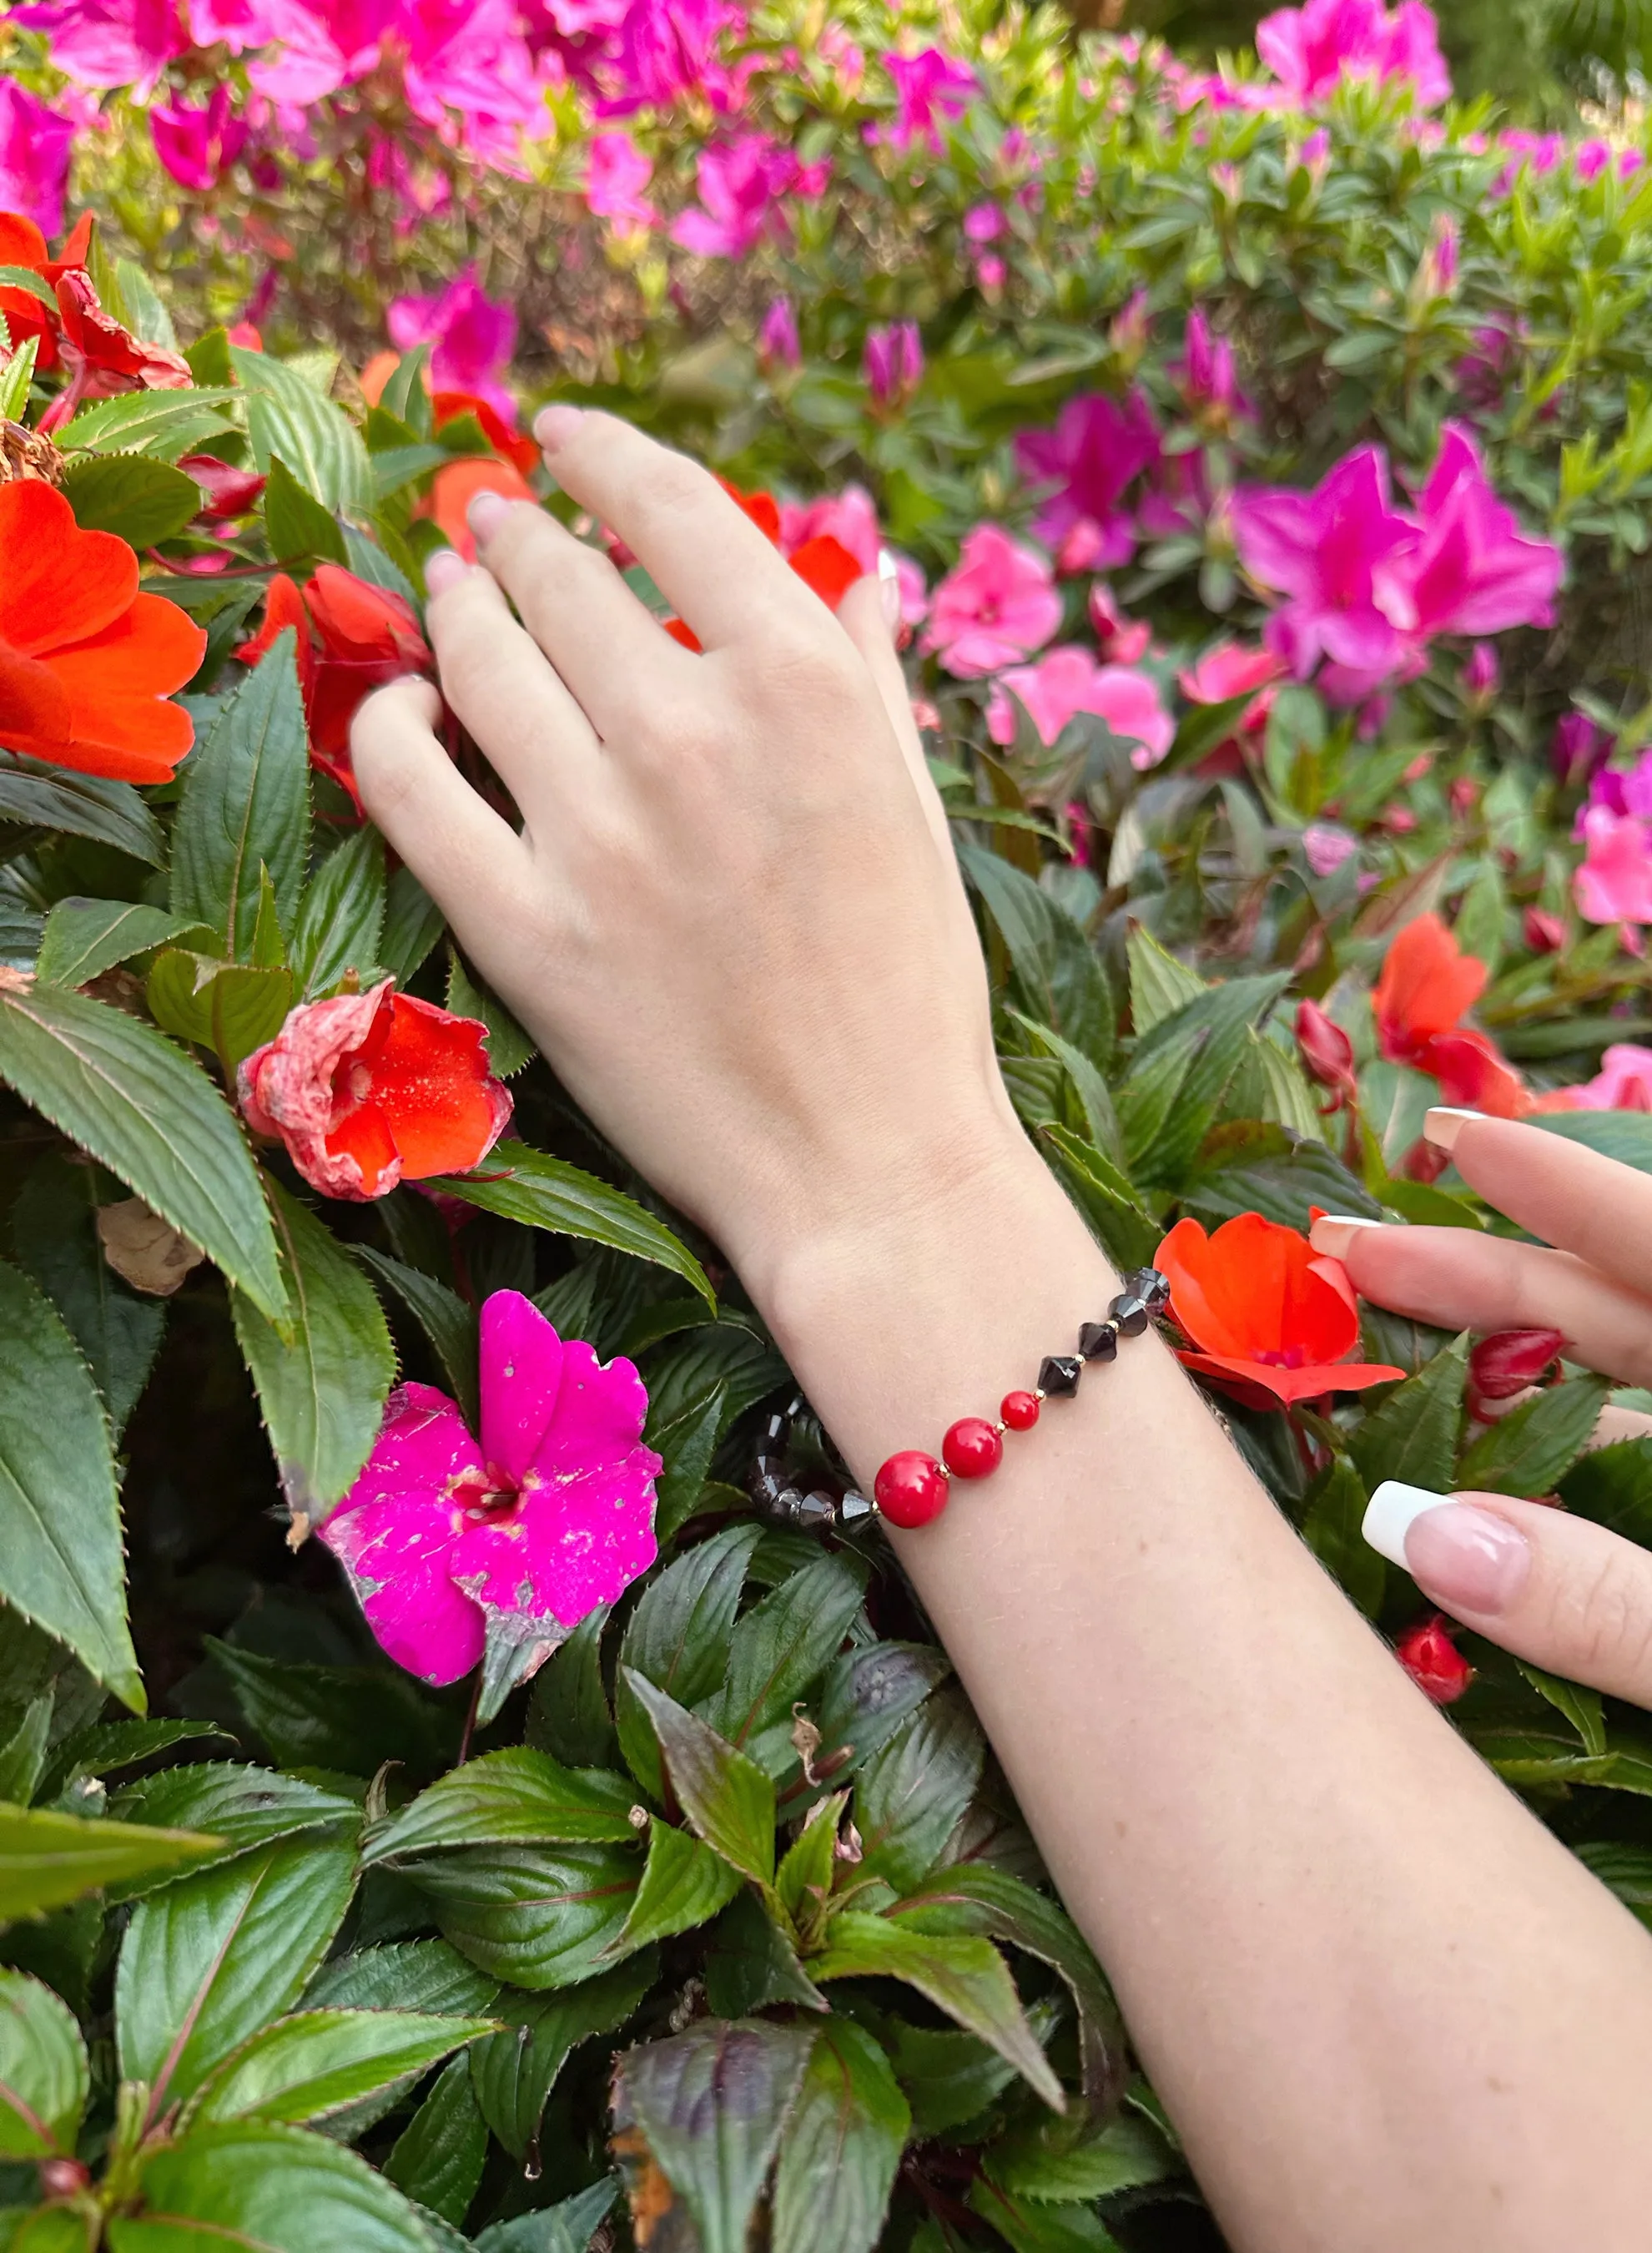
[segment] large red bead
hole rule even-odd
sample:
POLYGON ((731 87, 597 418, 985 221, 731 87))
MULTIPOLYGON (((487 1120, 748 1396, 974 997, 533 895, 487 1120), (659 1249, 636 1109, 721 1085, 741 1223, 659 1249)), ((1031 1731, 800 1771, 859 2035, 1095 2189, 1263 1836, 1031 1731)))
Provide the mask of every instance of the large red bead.
POLYGON ((877 1472, 874 1491, 878 1509, 890 1523, 905 1529, 917 1528, 934 1520, 945 1509, 950 1490, 947 1475, 939 1463, 922 1451, 908 1450, 891 1456, 877 1472))
POLYGON ((1007 1427, 1017 1432, 1030 1429, 1039 1419, 1041 1405, 1035 1394, 1026 1391, 1015 1391, 1006 1395, 1000 1405, 1000 1417, 1007 1427))
POLYGON ((965 1478, 983 1477, 997 1468, 1002 1458, 1002 1439, 993 1425, 982 1418, 965 1418, 956 1422, 946 1433, 942 1448, 945 1464, 954 1475, 965 1478))

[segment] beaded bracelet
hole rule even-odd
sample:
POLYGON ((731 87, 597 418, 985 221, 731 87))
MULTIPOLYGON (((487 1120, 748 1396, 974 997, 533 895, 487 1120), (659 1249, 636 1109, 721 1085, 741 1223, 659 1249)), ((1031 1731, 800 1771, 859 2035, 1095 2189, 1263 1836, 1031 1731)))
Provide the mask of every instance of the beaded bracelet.
POLYGON ((919 1450, 903 1450, 887 1460, 877 1473, 873 1493, 880 1513, 894 1525, 910 1530, 934 1521, 947 1506, 951 1478, 976 1479, 989 1475, 1002 1461, 1004 1433, 1027 1431, 1037 1423, 1045 1400, 1075 1397, 1086 1363, 1115 1359, 1119 1337, 1140 1336, 1168 1303, 1171 1287, 1166 1276, 1149 1266, 1133 1272, 1101 1322, 1085 1323, 1079 1331, 1077 1354, 1049 1356, 1041 1364, 1035 1389, 1009 1392, 1001 1402, 998 1420, 968 1416, 954 1423, 944 1435, 940 1461, 919 1450))

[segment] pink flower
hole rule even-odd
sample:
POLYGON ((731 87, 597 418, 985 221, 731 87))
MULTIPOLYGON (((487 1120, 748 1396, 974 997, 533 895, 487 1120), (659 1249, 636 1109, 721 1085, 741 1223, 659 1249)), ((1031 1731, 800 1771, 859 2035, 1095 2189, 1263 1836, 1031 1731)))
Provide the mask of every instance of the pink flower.
POLYGON ((979 677, 1014 664, 1046 643, 1060 624, 1063 606, 1047 561, 1034 549, 1017 541, 995 524, 975 527, 962 541, 959 562, 935 589, 924 648, 939 654, 945 669, 960 677, 979 677))
POLYGON ((697 184, 702 208, 684 211, 671 228, 671 240, 701 256, 743 259, 761 238, 784 233, 784 218, 777 207, 778 199, 791 192, 814 196, 824 190, 826 166, 801 167, 793 153, 763 132, 743 132, 725 145, 702 150, 697 160, 697 184))
POLYGON ((276 33, 275 25, 261 0, 188 0, 188 16, 191 41, 199 47, 223 44, 236 54, 269 44, 276 33))
POLYGON ((1324 823, 1309 823, 1303 834, 1304 853, 1310 870, 1316 876, 1322 878, 1334 874, 1358 850, 1358 839, 1349 832, 1324 823))
POLYGON ((587 205, 593 213, 619 221, 626 232, 652 227, 659 215, 642 193, 652 174, 652 164, 626 132, 617 130, 596 134, 589 143, 585 188, 587 205))
POLYGON ((1652 845, 1646 825, 1633 814, 1616 815, 1604 806, 1588 807, 1582 819, 1586 857, 1574 875, 1574 895, 1580 913, 1595 924, 1652 924, 1652 845))
POLYGON ((1403 0, 1384 24, 1377 66, 1382 80, 1410 82, 1418 106, 1426 108, 1439 108, 1450 101, 1453 90, 1449 67, 1439 46, 1438 19, 1433 10, 1418 0, 1403 0))
POLYGON ((882 539, 875 505, 865 488, 852 483, 839 493, 805 504, 782 501, 779 506, 781 553, 789 557, 812 539, 832 537, 853 556, 865 574, 876 574, 882 539))
POLYGON ((1308 0, 1301 9, 1282 9, 1261 21, 1255 34, 1258 54, 1293 100, 1307 105, 1326 99, 1347 78, 1361 76, 1409 83, 1420 107, 1436 108, 1451 98, 1450 73, 1439 47, 1437 17, 1420 0, 1406 0, 1390 16, 1379 0, 1308 0))
POLYGON ((1600 1073, 1593 1080, 1567 1089, 1577 1108, 1618 1110, 1652 1113, 1652 1049, 1632 1043, 1617 1043, 1605 1050, 1600 1073))
POLYGON ((1190 701, 1209 706, 1253 693, 1259 696, 1286 676, 1287 668, 1275 652, 1265 648, 1248 649, 1234 640, 1225 640, 1208 651, 1195 666, 1179 674, 1179 685, 1190 701))
POLYGON ((963 230, 965 239, 976 246, 985 246, 1000 239, 1007 230, 1008 222, 1001 208, 995 203, 986 201, 972 206, 965 214, 963 230))
POLYGON ((994 683, 986 714, 989 735, 1001 746, 1014 743, 1016 718, 1010 694, 1020 700, 1045 745, 1053 745, 1070 720, 1082 712, 1101 716, 1116 734, 1136 743, 1131 763, 1142 771, 1157 764, 1167 754, 1176 733, 1174 721, 1163 705, 1157 685, 1147 675, 1122 666, 1098 666, 1089 652, 1075 645, 1052 649, 1035 664, 1007 668, 994 683))
POLYGON ((1147 620, 1131 621, 1119 609, 1111 587, 1103 580, 1093 581, 1087 600, 1087 613, 1103 657, 1112 662, 1128 665, 1138 663, 1152 645, 1152 625, 1147 620))
POLYGON ((16 80, 0 77, 0 208, 31 220, 45 234, 53 237, 61 232, 74 122, 35 98, 16 80))
POLYGON ((932 155, 940 156, 944 144, 938 121, 948 121, 959 115, 978 87, 974 73, 932 45, 910 57, 891 52, 882 58, 896 88, 897 107, 895 120, 886 127, 868 129, 868 139, 883 143, 899 153, 910 148, 914 141, 922 141, 932 155))
POLYGON ((863 353, 862 372, 875 411, 889 412, 902 407, 917 388, 924 374, 924 359, 920 331, 916 321, 905 320, 871 329, 867 336, 863 353))
POLYGON ((178 0, 42 0, 42 3, 14 9, 10 22, 46 34, 51 61, 77 85, 98 88, 129 87, 138 100, 147 101, 168 64, 190 45, 178 0))
POLYGON ((1461 683, 1465 698, 1475 704, 1488 703, 1497 694, 1502 684, 1501 665, 1495 650, 1489 641, 1475 643, 1462 670, 1461 683))
POLYGON ((1140 392, 1132 391, 1122 404, 1104 394, 1082 394, 1067 401, 1053 429, 1022 431, 1014 441, 1018 466, 1030 483, 1054 487, 1034 520, 1034 532, 1056 550, 1066 550, 1075 568, 1106 569, 1128 562, 1134 550, 1135 529, 1133 515, 1122 506, 1123 496, 1134 479, 1160 458, 1159 438, 1151 409, 1140 392))
POLYGON ((1267 642, 1302 680, 1309 678, 1321 656, 1378 680, 1398 667, 1404 652, 1400 635, 1378 601, 1379 571, 1386 562, 1415 545, 1413 527, 1392 505, 1386 456, 1370 444, 1345 457, 1311 494, 1283 489, 1250 489, 1235 496, 1234 527, 1240 561, 1252 579, 1287 597, 1268 624, 1267 642))
POLYGON ((1551 764, 1561 781, 1570 786, 1593 777, 1610 753, 1614 738, 1584 713, 1575 710, 1565 714, 1557 724, 1551 750, 1551 764))
POLYGON ((760 325, 756 343, 759 362, 766 373, 780 369, 795 370, 802 365, 802 350, 795 311, 789 299, 783 296, 772 301, 760 325))
POLYGON ((514 429, 517 417, 516 401, 501 379, 514 352, 517 335, 517 315, 509 304, 490 300, 482 290, 473 265, 461 271, 440 296, 407 296, 391 302, 387 321, 392 341, 403 352, 426 343, 434 345, 430 374, 435 389, 468 393, 482 398, 514 429))
POLYGON ((1166 370, 1195 417, 1206 427, 1222 432, 1230 431, 1237 422, 1253 417, 1255 408, 1237 382, 1231 345, 1225 338, 1214 338, 1202 309, 1195 307, 1188 317, 1183 356, 1166 370))
POLYGON ((165 169, 184 186, 203 193, 214 189, 244 148, 249 134, 246 122, 233 114, 231 93, 227 84, 216 85, 206 108, 198 109, 179 101, 151 107, 149 114, 151 136, 157 154, 165 169))
POLYGON ((1485 475, 1479 451, 1465 425, 1449 421, 1443 425, 1437 464, 1418 500, 1424 537, 1413 550, 1398 555, 1379 573, 1379 600, 1391 622, 1420 641, 1443 634, 1488 635, 1525 624, 1544 626, 1553 624, 1553 601, 1564 572, 1563 557, 1553 543, 1523 537, 1512 512, 1499 504, 1485 475))
POLYGON ((321 1538, 344 1565, 373 1633, 395 1663, 436 1686, 460 1679, 490 1650, 507 1660, 509 1679, 527 1679, 593 1608, 613 1601, 655 1560, 654 1485, 662 1460, 640 1442, 648 1398, 634 1365, 621 1357, 603 1365, 588 1343, 563 1340, 529 1300, 510 1290, 488 1298, 480 1315, 480 1443, 456 1404, 434 1387, 409 1383, 391 1394, 378 1443, 348 1494, 321 1529, 321 1538))
POLYGON ((1449 213, 1437 213, 1431 227, 1429 240, 1419 264, 1416 286, 1418 294, 1425 303, 1450 296, 1454 291, 1458 277, 1460 252, 1460 230, 1455 219, 1449 213))

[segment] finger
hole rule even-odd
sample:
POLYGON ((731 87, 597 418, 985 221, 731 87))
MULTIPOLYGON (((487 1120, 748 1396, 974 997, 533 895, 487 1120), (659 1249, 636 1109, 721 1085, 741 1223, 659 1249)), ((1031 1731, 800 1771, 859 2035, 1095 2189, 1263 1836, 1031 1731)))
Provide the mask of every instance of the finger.
POLYGON ((1652 1302, 1568 1252, 1519 1243, 1467 1229, 1391 1225, 1329 1215, 1312 1224, 1311 1242, 1317 1253, 1341 1259, 1356 1292, 1392 1311, 1449 1329, 1552 1329, 1562 1333, 1566 1355, 1626 1383, 1643 1385, 1652 1379, 1652 1302))
POLYGON ((706 649, 771 638, 783 631, 812 642, 819 636, 819 599, 790 570, 774 546, 707 470, 611 415, 556 405, 541 413, 534 426, 548 466, 563 490, 629 545, 706 649))
POLYGON ((408 680, 391 684, 366 699, 355 715, 351 739, 353 769, 366 810, 434 900, 462 940, 470 945, 468 929, 477 908, 486 904, 489 923, 495 923, 500 898, 522 884, 527 870, 526 848, 510 826, 465 783, 434 731, 442 708, 436 689, 427 682, 408 680))
POLYGON ((1365 1538, 1378 1552, 1408 1571, 1431 1601, 1516 1656, 1556 1674, 1642 1706, 1652 1706, 1652 1554, 1615 1534, 1551 1507, 1485 1494, 1444 1496, 1390 1481, 1374 1493, 1365 1520, 1365 1538))
POLYGON ((1652 1177, 1542 1128, 1463 1111, 1439 1108, 1428 1112, 1424 1128, 1429 1141, 1447 1153, 1465 1181, 1493 1206, 1544 1242, 1568 1251, 1634 1289, 1652 1289, 1652 1177))
POLYGON ((910 694, 888 621, 883 589, 897 582, 868 574, 850 587, 839 607, 837 617, 871 671, 931 830, 949 864, 954 861, 947 818, 929 768, 911 707, 910 694))
POLYGON ((545 655, 604 743, 621 735, 648 700, 687 694, 694 684, 693 659, 666 633, 603 553, 574 535, 538 506, 495 501, 490 495, 471 514, 481 562, 514 604, 532 640, 545 655))
POLYGON ((488 569, 464 566, 457 556, 437 555, 427 565, 427 582, 433 592, 426 617, 447 701, 509 789, 532 831, 542 837, 554 830, 558 806, 566 807, 570 792, 595 788, 600 746, 589 719, 528 632, 512 617, 503 593, 488 569))

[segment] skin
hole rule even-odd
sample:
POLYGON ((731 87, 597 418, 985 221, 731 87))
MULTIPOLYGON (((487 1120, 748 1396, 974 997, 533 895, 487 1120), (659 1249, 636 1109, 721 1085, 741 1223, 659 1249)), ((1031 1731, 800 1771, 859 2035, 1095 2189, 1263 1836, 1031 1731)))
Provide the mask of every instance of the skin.
MULTIPOLYGON (((497 504, 475 517, 483 568, 437 567, 431 625, 447 695, 522 808, 519 837, 467 788, 436 741, 434 693, 402 683, 362 708, 353 751, 365 803, 596 1123, 727 1251, 862 1484, 895 1448, 936 1446, 954 1417, 985 1412, 1105 1308, 1119 1282, 1014 1120, 993 1061, 983 965, 871 580, 832 617, 704 472, 609 418, 556 408, 539 426, 553 474, 577 504, 625 540, 706 645, 695 658, 659 631, 606 562, 533 507, 497 504)), ((1652 2188, 1652 1941, 1455 1737, 1302 1547, 1161 1343, 1131 1341, 931 1528, 892 1538, 981 1715, 1066 1903, 1113 1976, 1137 2045, 1237 2253, 1495 2253, 1641 2247, 1652 2188)))

